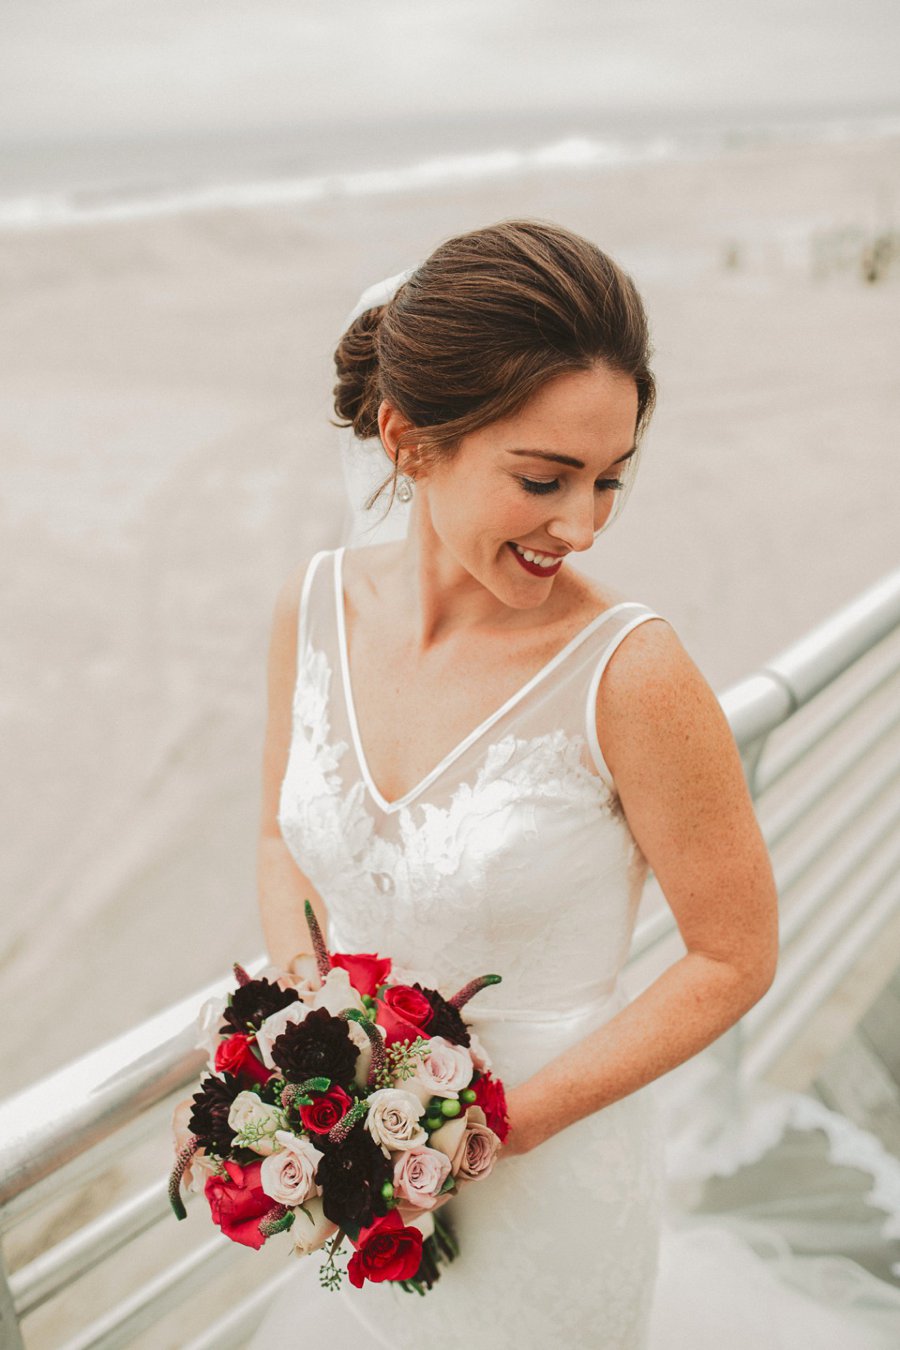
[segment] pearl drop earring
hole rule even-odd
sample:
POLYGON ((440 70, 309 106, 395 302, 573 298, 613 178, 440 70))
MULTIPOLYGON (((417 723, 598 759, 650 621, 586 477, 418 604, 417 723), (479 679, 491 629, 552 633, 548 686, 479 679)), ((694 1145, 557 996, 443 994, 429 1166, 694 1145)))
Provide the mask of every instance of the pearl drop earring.
POLYGON ((406 475, 401 475, 398 484, 396 491, 396 498, 403 503, 407 503, 412 499, 413 493, 411 480, 406 475))

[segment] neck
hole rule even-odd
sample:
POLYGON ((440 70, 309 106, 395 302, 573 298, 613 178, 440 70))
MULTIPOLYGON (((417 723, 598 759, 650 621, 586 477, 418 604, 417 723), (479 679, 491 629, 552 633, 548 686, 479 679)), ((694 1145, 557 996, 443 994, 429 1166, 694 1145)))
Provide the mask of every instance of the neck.
POLYGON ((466 634, 498 635, 534 627, 548 621, 558 606, 550 601, 558 589, 554 586, 548 599, 538 607, 519 609, 506 604, 469 572, 451 553, 436 532, 427 507, 426 494, 420 490, 412 504, 407 537, 393 544, 387 570, 390 593, 404 631, 410 634, 410 645, 414 653, 421 655, 466 634))

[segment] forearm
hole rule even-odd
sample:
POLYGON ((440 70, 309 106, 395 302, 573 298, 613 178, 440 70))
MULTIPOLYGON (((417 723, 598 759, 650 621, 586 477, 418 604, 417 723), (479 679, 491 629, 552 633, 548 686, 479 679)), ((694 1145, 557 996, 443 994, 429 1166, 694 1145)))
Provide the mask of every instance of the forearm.
POLYGON ((299 954, 312 952, 312 945, 304 911, 304 901, 309 898, 327 944, 328 938, 328 915, 323 901, 300 870, 280 836, 262 835, 258 848, 257 869, 260 917, 268 953, 272 963, 282 969, 288 969, 293 958, 299 954))
POLYGON ((731 966, 691 951, 667 969, 652 984, 607 1023, 596 1029, 509 1093, 512 1151, 528 1151, 570 1124, 624 1098, 694 1056, 719 1037, 753 1006, 769 986, 750 981, 731 966))

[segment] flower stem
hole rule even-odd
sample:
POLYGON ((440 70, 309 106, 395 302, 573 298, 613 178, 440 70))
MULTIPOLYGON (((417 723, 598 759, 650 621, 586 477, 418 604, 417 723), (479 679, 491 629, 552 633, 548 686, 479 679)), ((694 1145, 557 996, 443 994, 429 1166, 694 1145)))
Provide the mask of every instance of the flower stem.
POLYGON ((448 1260, 453 1260, 459 1253, 459 1248, 451 1229, 444 1221, 439 1219, 436 1213, 432 1213, 435 1231, 435 1237, 438 1247, 448 1260))

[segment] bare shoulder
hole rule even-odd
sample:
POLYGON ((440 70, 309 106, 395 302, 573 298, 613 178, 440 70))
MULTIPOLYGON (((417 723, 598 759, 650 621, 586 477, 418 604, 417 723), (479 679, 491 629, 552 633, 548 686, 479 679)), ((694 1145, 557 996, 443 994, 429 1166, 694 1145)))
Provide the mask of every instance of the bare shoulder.
POLYGON ((296 647, 298 615, 304 580, 310 559, 306 559, 303 563, 292 570, 282 583, 276 595, 273 609, 271 633, 271 656, 277 653, 294 655, 296 647))
POLYGON ((666 621, 649 618, 624 635, 609 661, 598 690, 597 719, 598 736, 632 835, 662 888, 687 948, 730 965, 755 1002, 773 981, 779 944, 777 892, 766 845, 755 814, 738 749, 717 697, 666 621))
POLYGON ((296 657, 300 606, 304 585, 314 554, 310 554, 299 562, 284 580, 276 595, 272 620, 269 659, 270 674, 292 680, 296 667, 296 657))
POLYGON ((598 740, 618 787, 633 787, 652 776, 658 781, 668 773, 691 778, 701 772, 706 779, 720 772, 731 780, 740 761, 731 731, 716 695, 668 622, 658 617, 642 622, 623 638, 610 659, 599 685, 596 707, 598 740))
POLYGON ((351 614, 356 616, 370 609, 373 603, 383 600, 389 596, 398 575, 402 570, 403 541, 390 540, 345 549, 342 568, 342 577, 347 605, 351 614))

